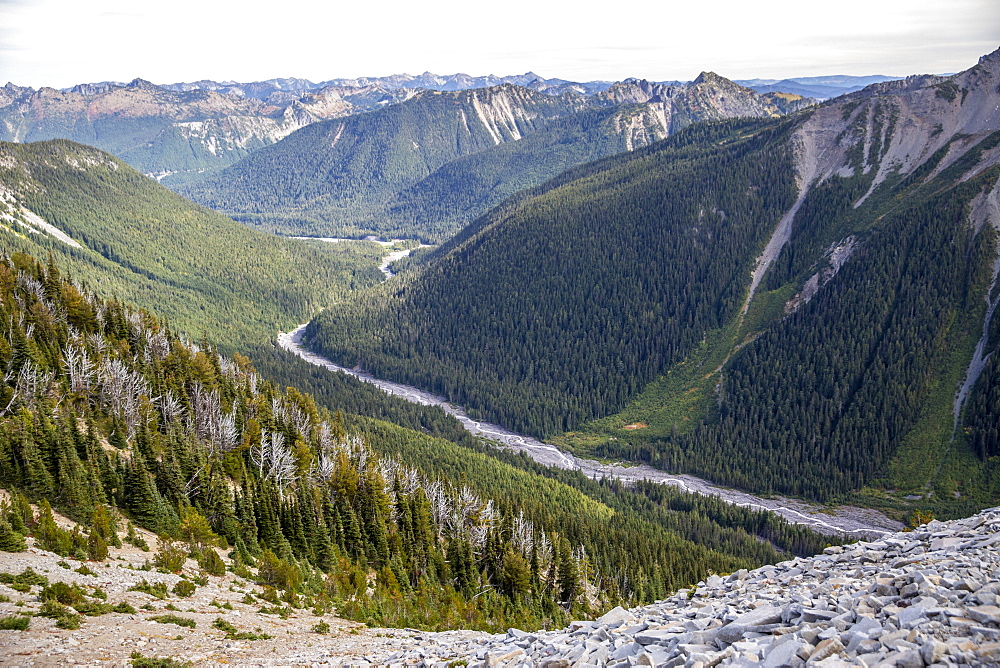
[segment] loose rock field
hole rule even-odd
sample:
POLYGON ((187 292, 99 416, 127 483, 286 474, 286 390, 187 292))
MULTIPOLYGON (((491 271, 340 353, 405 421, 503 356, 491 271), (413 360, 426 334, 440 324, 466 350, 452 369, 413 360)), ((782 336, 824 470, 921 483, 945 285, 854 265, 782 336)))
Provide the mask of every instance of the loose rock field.
MULTIPOLYGON (((301 609, 285 618, 260 612, 260 603, 243 603, 246 592, 260 592, 254 585, 231 574, 211 578, 190 597, 161 599, 128 589, 143 579, 173 586, 181 576, 138 570, 150 555, 132 548, 114 550, 110 561, 88 565, 95 575, 77 573, 80 562, 63 562, 54 554, 32 548, 22 553, 0 553, 0 572, 17 574, 29 567, 51 580, 103 588, 109 603, 128 602, 138 610, 135 614, 114 613, 86 618, 77 630, 58 629, 52 619, 32 617, 28 631, 0 630, 0 665, 126 665, 133 651, 148 657, 169 657, 199 665, 475 666, 582 668, 593 666, 707 667, 719 665, 756 666, 1000 666, 1000 507, 963 520, 930 523, 910 532, 893 534, 877 541, 827 548, 824 554, 748 571, 712 576, 666 600, 631 610, 616 608, 594 621, 579 621, 560 631, 534 632, 513 629, 498 635, 469 631, 433 633, 409 629, 373 629, 331 616, 319 618, 301 609), (273 637, 261 640, 230 640, 211 624, 220 617, 242 631, 259 631, 273 637), (195 620, 195 629, 153 621, 170 604, 177 615, 195 620), (319 634, 312 629, 320 620, 329 623, 329 633, 319 634)), ((0 617, 38 610, 38 585, 24 592, 0 584, 0 617)))

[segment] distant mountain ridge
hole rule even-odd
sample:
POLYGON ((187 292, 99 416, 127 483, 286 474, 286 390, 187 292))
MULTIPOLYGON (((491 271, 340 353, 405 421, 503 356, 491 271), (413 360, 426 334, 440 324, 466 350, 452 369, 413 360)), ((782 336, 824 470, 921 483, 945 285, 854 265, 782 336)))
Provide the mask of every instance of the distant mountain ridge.
POLYGON ((830 75, 826 76, 799 77, 780 79, 758 79, 736 80, 736 83, 746 86, 760 93, 779 92, 792 93, 821 100, 828 99, 859 90, 869 85, 903 78, 880 75, 856 76, 844 75, 830 75))
POLYGON ((312 93, 269 101, 206 90, 172 91, 138 78, 127 84, 82 84, 66 92, 47 87, 36 90, 8 84, 0 89, 0 141, 28 142, 62 138, 89 144, 110 152, 149 175, 216 170, 313 122, 377 108, 403 100, 415 92, 402 89, 332 87, 312 93))
POLYGON ((494 75, 476 76, 460 73, 449 75, 441 75, 425 72, 419 75, 397 74, 381 77, 336 78, 316 83, 300 78, 283 78, 247 83, 241 83, 233 81, 217 82, 208 80, 186 83, 165 84, 163 88, 180 91, 206 89, 264 99, 275 92, 304 91, 318 90, 328 87, 360 87, 376 86, 391 90, 403 88, 445 91, 455 91, 496 86, 509 83, 543 92, 550 91, 559 93, 571 91, 587 95, 607 89, 613 82, 607 81, 576 82, 558 78, 547 79, 530 71, 520 75, 498 76, 494 75))
MULTIPOLYGON (((337 78, 315 83, 307 79, 290 77, 251 82, 201 80, 159 85, 163 89, 181 92, 196 90, 210 90, 221 93, 272 101, 316 91, 329 87, 363 88, 373 86, 391 90, 402 88, 453 91, 494 86, 509 83, 552 94, 575 92, 586 95, 603 92, 618 82, 603 80, 580 82, 557 78, 547 79, 531 71, 520 75, 494 76, 474 76, 462 73, 450 75, 439 75, 428 72, 418 75, 398 74, 381 77, 337 78)), ((870 84, 902 78, 883 75, 825 75, 805 77, 734 79, 735 83, 752 89, 759 93, 783 92, 821 99, 827 99, 858 90, 870 84)), ((103 82, 73 86, 72 91, 95 90, 117 84, 103 82)), ((653 82, 664 85, 679 85, 690 82, 674 80, 653 82)), ((623 82, 643 79, 626 78, 623 82)))
MULTIPOLYGON (((0 141, 27 142, 63 138, 96 146, 122 158, 141 171, 176 184, 199 178, 199 174, 215 172, 313 122, 370 111, 407 100, 421 90, 449 92, 512 84, 553 96, 572 94, 592 98, 607 94, 611 89, 643 80, 575 82, 560 78, 547 79, 532 72, 506 76, 437 75, 427 72, 419 75, 400 74, 383 77, 338 78, 317 83, 294 77, 248 82, 202 80, 160 85, 138 78, 126 83, 112 82, 82 83, 66 89, 21 87, 10 83, 0 89, 0 141)), ((824 77, 822 81, 792 80, 779 86, 770 80, 752 80, 758 93, 785 93, 824 98, 859 85, 853 77, 824 77)), ((689 85, 674 81, 648 84, 662 90, 689 85)))
POLYGON ((313 124, 263 151, 254 153, 212 178, 177 188, 184 195, 247 223, 283 233, 335 236, 375 234, 441 240, 514 192, 537 185, 571 167, 655 142, 694 122, 739 117, 775 117, 806 106, 812 102, 793 95, 761 95, 713 73, 703 73, 690 84, 667 85, 635 80, 617 83, 589 97, 573 93, 550 95, 512 84, 460 91, 424 91, 403 102, 369 113, 313 124))

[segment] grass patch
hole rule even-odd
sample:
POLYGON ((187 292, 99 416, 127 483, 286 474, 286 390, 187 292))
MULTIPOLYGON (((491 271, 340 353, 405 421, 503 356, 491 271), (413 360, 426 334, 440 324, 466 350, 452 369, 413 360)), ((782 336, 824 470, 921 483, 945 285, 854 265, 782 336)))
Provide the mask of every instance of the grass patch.
MULTIPOLYGON (((581 456, 590 456, 616 440, 638 442, 690 432, 711 414, 713 391, 721 376, 721 368, 737 346, 741 330, 741 320, 736 318, 724 328, 710 332, 690 355, 651 383, 620 412, 582 425, 577 431, 570 432, 548 439, 551 443, 581 456), (629 427, 646 425, 639 429, 629 427)), ((612 451, 619 449, 611 446, 612 451)))
POLYGON ((755 295, 739 328, 738 340, 743 341, 748 337, 760 332, 770 323, 785 316, 784 308, 788 301, 796 294, 798 287, 795 283, 789 283, 777 289, 766 292, 758 291, 755 295))

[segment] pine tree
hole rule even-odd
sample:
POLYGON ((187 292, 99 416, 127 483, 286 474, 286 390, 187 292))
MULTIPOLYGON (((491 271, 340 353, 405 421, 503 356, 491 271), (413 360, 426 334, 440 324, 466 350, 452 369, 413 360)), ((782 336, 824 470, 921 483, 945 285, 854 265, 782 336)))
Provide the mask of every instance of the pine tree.
POLYGON ((27 549, 25 538, 21 533, 15 531, 6 517, 0 515, 0 551, 11 552, 20 552, 27 549))

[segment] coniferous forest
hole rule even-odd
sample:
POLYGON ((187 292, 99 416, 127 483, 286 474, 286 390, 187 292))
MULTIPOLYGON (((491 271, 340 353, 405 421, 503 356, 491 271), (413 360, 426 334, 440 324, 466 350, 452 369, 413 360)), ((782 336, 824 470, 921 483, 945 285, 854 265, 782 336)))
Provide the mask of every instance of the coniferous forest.
POLYGON ((394 282, 378 286, 312 320, 305 341, 335 360, 440 393, 482 417, 592 456, 640 461, 766 494, 780 493, 820 500, 842 499, 869 486, 934 497, 940 512, 965 513, 997 496, 996 423, 996 327, 983 339, 983 325, 996 303, 997 228, 983 213, 1000 177, 995 157, 1000 131, 975 119, 976 110, 996 100, 997 54, 958 76, 884 84, 785 119, 695 125, 654 146, 576 168, 493 209, 394 282), (926 129, 927 152, 915 158, 901 118, 909 112, 901 98, 968 132, 944 133, 942 122, 926 129), (795 215, 784 242, 751 297, 749 279, 782 215, 795 215), (820 151, 839 155, 826 173, 803 180, 804 160, 819 160, 802 147, 818 132, 828 132, 820 151), (956 397, 981 338, 984 370, 956 403, 956 397))
MULTIPOLYGON (((3 309, 0 361, 5 371, 0 420, 0 484, 35 502, 47 503, 86 525, 118 513, 139 526, 179 539, 199 521, 231 549, 237 566, 256 566, 258 580, 283 592, 289 605, 336 606, 340 614, 378 624, 503 628, 509 624, 552 625, 615 603, 647 601, 703 577, 706 570, 727 571, 781 558, 781 551, 814 551, 825 539, 761 513, 658 488, 631 490, 485 454, 384 422, 322 409, 312 397, 293 388, 281 389, 259 375, 245 356, 223 357, 215 347, 180 337, 148 312, 96 296, 82 284, 66 280, 57 266, 20 254, 0 260, 0 303, 3 309)), ((98 539, 93 532, 54 543, 56 550, 88 550, 98 539)), ((24 529, 17 502, 6 510, 3 523, 24 529)))
POLYGON ((766 495, 878 505, 902 517, 924 503, 941 515, 964 514, 1000 499, 1000 237, 1000 131, 988 113, 1000 90, 1000 51, 962 74, 887 82, 788 116, 696 123, 682 114, 670 122, 688 126, 665 140, 623 153, 622 118, 645 132, 641 107, 588 108, 578 99, 508 86, 450 94, 427 92, 379 111, 311 125, 186 191, 254 226, 287 232, 406 233, 411 240, 447 240, 393 266, 401 273, 385 282, 376 265, 388 250, 371 242, 324 243, 276 237, 189 202, 109 154, 65 140, 0 145, 0 482, 12 499, 0 505, 0 550, 22 550, 26 533, 55 553, 99 559, 112 525, 143 527, 184 548, 208 573, 227 568, 206 545, 225 546, 240 577, 274 589, 274 600, 379 625, 492 629, 556 626, 615 605, 650 602, 706 577, 818 551, 833 540, 764 513, 660 485, 587 479, 581 472, 549 468, 472 436, 440 408, 411 404, 343 374, 330 374, 275 346, 274 336, 311 318, 303 342, 336 362, 438 393, 482 417, 586 456, 640 462, 766 495), (502 117, 462 115, 493 97, 519 100, 525 113, 502 117), (54 529, 53 508, 81 524, 73 532, 54 529))

